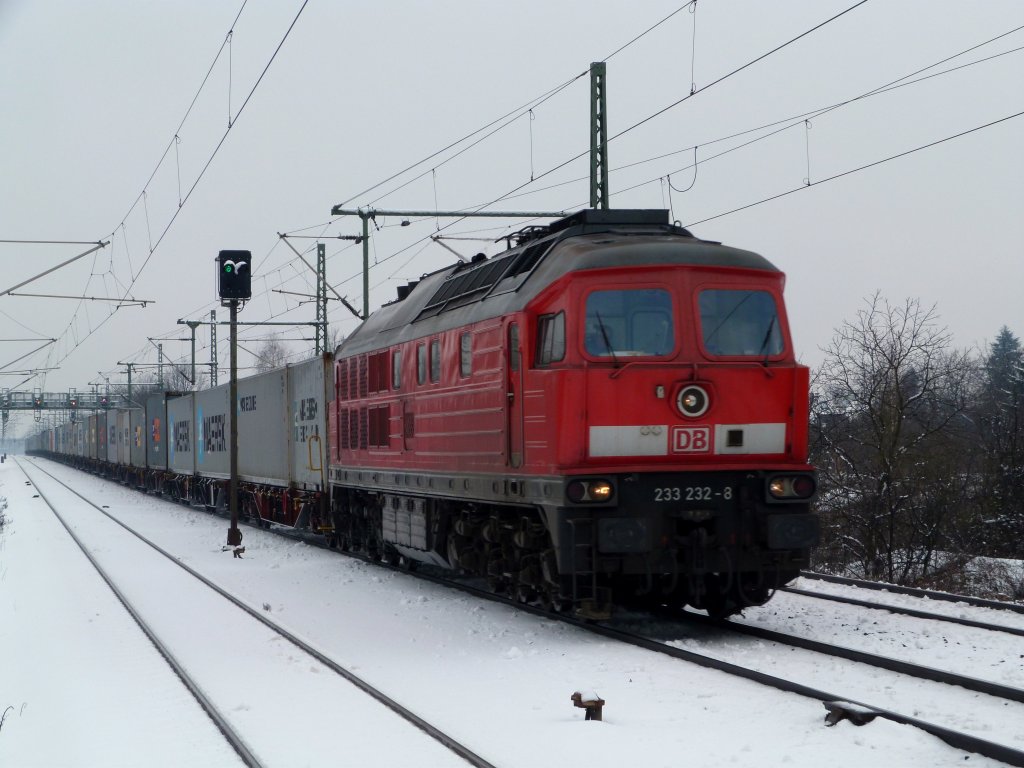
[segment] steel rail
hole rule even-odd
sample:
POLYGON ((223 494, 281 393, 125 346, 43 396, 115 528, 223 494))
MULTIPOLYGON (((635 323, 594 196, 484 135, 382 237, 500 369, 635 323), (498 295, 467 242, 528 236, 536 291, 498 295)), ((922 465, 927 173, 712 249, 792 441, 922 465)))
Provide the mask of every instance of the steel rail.
POLYGON ((783 587, 779 591, 801 596, 876 610, 882 610, 915 618, 940 621, 984 630, 1001 632, 1024 637, 1024 628, 1011 627, 958 617, 939 614, 908 608, 843 596, 791 587, 783 587))
MULTIPOLYGON (((24 468, 21 461, 15 458, 16 462, 23 473, 88 560, 127 612, 161 655, 178 678, 186 687, 245 764, 251 768, 262 768, 262 764, 256 757, 242 738, 205 694, 199 685, 188 673, 166 645, 159 638, 155 632, 139 614, 75 533, 35 481, 24 468)), ((44 470, 33 464, 34 468, 47 474, 44 470)))
POLYGON ((1024 604, 1005 602, 949 593, 878 582, 807 571, 800 571, 800 577, 879 591, 885 591, 948 602, 963 603, 977 607, 983 607, 1009 611, 1024 614, 1024 604))
POLYGON ((382 692, 291 632, 278 625, 256 610, 118 519, 86 497, 41 467, 33 463, 35 467, 137 538, 256 620, 260 622, 304 652, 311 656, 399 716, 477 768, 495 768, 495 766, 450 736, 382 692))
POLYGON ((741 623, 711 619, 703 615, 686 612, 685 619, 699 624, 720 627, 736 633, 868 665, 893 672, 944 684, 959 686, 969 690, 1024 704, 1024 690, 994 682, 950 672, 868 652, 741 623))

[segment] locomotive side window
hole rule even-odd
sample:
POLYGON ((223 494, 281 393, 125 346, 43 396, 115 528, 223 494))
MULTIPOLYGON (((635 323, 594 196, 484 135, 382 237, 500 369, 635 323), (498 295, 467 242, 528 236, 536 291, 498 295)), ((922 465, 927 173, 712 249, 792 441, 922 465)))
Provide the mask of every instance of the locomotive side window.
POLYGON ((365 398, 368 393, 368 357, 362 354, 359 358, 358 387, 358 397, 365 398))
POLYGON ((518 324, 514 323, 509 326, 508 332, 509 339, 510 370, 514 372, 518 371, 520 367, 520 356, 519 333, 518 324))
POLYGON ((538 340, 537 365, 542 366, 563 360, 565 356, 565 316, 564 311, 554 315, 543 315, 538 320, 538 340))
POLYGON ((675 346, 672 299, 669 291, 661 289, 596 290, 588 295, 586 301, 584 347, 587 354, 597 357, 646 356, 662 356, 670 354, 675 346))
POLYGON ((699 306, 704 348, 709 354, 724 356, 750 356, 769 357, 782 353, 784 345, 775 302, 771 293, 760 290, 705 289, 699 293, 699 306))
POLYGON ((373 393, 386 391, 388 387, 388 352, 382 352, 373 354, 369 356, 369 385, 368 383, 369 392, 373 393))
POLYGON ((401 389, 401 366, 402 354, 401 350, 394 350, 392 358, 392 388, 396 390, 401 389))
POLYGON ((421 385, 426 382, 427 368, 427 347, 423 344, 419 344, 417 347, 417 383, 421 385))
POLYGON ((432 339, 430 347, 430 382, 438 382, 440 379, 441 362, 440 347, 440 339, 432 339))
POLYGON ((472 335, 467 332, 460 335, 460 374, 464 377, 469 377, 472 372, 472 335))
POLYGON ((340 401, 348 399, 348 361, 343 359, 338 361, 335 386, 336 394, 336 399, 340 401))

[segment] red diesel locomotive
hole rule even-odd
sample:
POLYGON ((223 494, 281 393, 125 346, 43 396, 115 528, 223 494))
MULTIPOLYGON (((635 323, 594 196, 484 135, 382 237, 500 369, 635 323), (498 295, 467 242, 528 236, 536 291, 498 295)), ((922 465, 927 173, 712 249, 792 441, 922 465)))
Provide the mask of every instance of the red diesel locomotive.
POLYGON ((808 368, 796 364, 783 302, 784 274, 757 254, 697 239, 659 210, 585 210, 544 227, 531 227, 513 236, 505 253, 440 270, 399 291, 398 300, 380 309, 338 347, 330 426, 331 513, 338 544, 378 557, 430 564, 488 578, 497 590, 594 617, 607 615, 612 605, 690 605, 720 616, 763 602, 804 567, 818 536, 818 520, 810 509, 816 478, 808 463, 808 368))

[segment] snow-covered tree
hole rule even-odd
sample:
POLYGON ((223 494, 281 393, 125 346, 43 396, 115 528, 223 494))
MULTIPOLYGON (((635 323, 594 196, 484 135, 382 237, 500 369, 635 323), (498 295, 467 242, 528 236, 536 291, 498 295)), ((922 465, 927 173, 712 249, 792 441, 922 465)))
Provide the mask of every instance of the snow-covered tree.
POLYGON ((979 441, 985 458, 984 482, 980 486, 985 509, 985 520, 991 554, 1015 557, 1024 557, 1024 351, 1018 338, 1005 325, 990 346, 984 365, 984 387, 978 399, 976 414, 979 441))

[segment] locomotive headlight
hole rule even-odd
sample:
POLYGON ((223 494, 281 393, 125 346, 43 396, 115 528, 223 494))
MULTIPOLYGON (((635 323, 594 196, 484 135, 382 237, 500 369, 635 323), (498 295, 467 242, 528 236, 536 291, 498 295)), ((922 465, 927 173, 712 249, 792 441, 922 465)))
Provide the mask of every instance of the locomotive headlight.
POLYGON ((695 418, 701 416, 707 411, 710 404, 708 393, 703 387, 695 385, 689 385, 681 389, 677 396, 676 404, 679 411, 684 417, 695 418))
POLYGON ((769 495, 777 499, 806 499, 811 497, 816 489, 815 480, 809 475, 794 475, 792 476, 777 476, 771 479, 768 486, 769 495))
POLYGON ((598 503, 610 500, 614 494, 614 486, 607 480, 574 480, 566 486, 566 494, 569 500, 574 503, 598 503))

